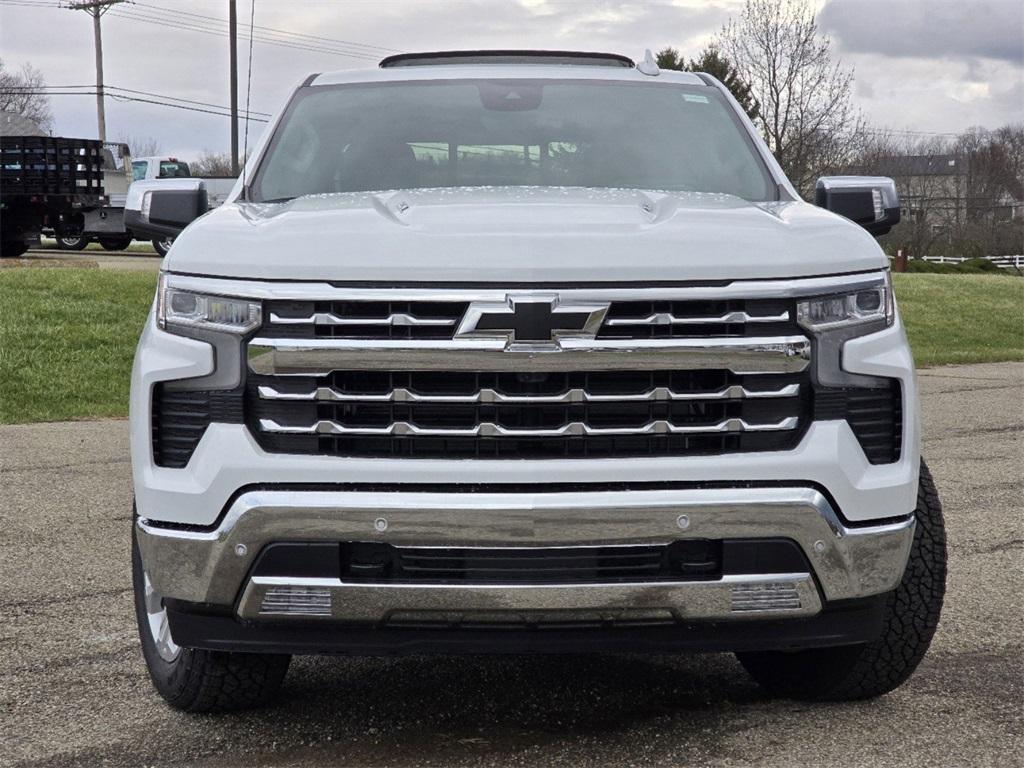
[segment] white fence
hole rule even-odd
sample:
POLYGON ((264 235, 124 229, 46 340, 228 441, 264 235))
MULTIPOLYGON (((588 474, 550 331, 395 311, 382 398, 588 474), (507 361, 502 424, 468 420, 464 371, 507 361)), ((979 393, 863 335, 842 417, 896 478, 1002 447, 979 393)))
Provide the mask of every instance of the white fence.
MULTIPOLYGON (((989 256, 984 258, 1003 268, 1010 268, 1021 270, 1024 266, 1024 255, 1009 255, 1005 256, 989 256)), ((969 260, 969 257, 957 256, 924 256, 919 259, 929 262, 959 264, 969 260)))

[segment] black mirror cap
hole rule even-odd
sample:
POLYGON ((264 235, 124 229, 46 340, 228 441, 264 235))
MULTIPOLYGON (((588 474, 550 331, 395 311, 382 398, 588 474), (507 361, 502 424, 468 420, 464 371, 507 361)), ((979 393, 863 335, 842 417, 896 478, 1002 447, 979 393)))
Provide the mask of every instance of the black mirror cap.
POLYGON ((207 191, 202 187, 198 189, 155 191, 151 192, 149 215, 149 220, 151 224, 182 229, 194 220, 208 211, 207 191))
POLYGON ((849 176, 819 177, 815 191, 815 205, 854 221, 876 237, 886 234, 901 220, 899 197, 894 181, 887 177, 849 176))

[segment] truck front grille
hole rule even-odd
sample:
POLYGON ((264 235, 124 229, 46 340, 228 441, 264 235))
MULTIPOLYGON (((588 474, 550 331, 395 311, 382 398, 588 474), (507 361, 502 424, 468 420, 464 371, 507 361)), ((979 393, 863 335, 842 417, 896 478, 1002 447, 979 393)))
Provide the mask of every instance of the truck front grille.
POLYGON ((264 301, 262 326, 248 341, 243 387, 233 391, 189 393, 157 387, 154 395, 153 436, 155 460, 162 466, 185 466, 210 422, 242 420, 267 452, 348 457, 466 459, 606 458, 706 455, 793 450, 813 421, 846 419, 872 464, 898 461, 902 436, 899 384, 878 378, 878 387, 827 389, 812 381, 811 342, 795 321, 795 299, 765 297, 784 288, 756 282, 743 288, 749 295, 730 295, 731 286, 507 291, 489 288, 352 288, 324 286, 280 287, 283 297, 264 301))
MULTIPOLYGON (((263 334, 280 338, 339 338, 375 340, 453 339, 468 306, 468 301, 293 301, 275 300, 265 303, 263 334)), ((596 338, 605 339, 699 338, 713 336, 730 337, 780 335, 796 331, 790 313, 790 302, 776 299, 612 301, 596 338)))
POLYGON ((790 449, 800 437, 809 406, 806 374, 741 375, 719 370, 702 371, 480 372, 336 371, 324 378, 248 376, 246 418, 264 449, 277 452, 382 457, 519 458, 598 457, 697 454, 790 449))
POLYGON ((721 573, 722 541, 695 539, 675 542, 668 545, 653 545, 534 548, 397 547, 387 544, 365 543, 342 543, 341 548, 341 580, 348 582, 391 583, 494 583, 511 584, 550 583, 613 583, 619 581, 658 581, 715 578, 721 573))

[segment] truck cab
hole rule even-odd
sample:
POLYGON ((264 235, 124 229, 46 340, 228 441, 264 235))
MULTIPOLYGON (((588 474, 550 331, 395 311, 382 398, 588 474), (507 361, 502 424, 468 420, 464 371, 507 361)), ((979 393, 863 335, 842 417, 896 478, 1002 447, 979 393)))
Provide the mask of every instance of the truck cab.
POLYGON ((378 69, 312 74, 273 121, 224 205, 205 213, 204 189, 148 190, 139 219, 184 228, 166 259, 132 373, 131 430, 135 497, 133 572, 141 643, 154 685, 172 705, 193 711, 270 701, 294 654, 635 651, 730 651, 772 695, 843 701, 881 695, 906 680, 927 650, 943 600, 945 553, 941 508, 922 458, 914 367, 882 251, 874 239, 900 217, 895 186, 885 178, 823 177, 814 204, 802 201, 727 88, 705 73, 665 72, 616 54, 501 51, 405 54, 383 60, 378 69))
POLYGON ((131 165, 132 169, 132 181, 140 181, 161 178, 188 178, 192 176, 188 164, 173 157, 152 157, 133 158, 131 165))

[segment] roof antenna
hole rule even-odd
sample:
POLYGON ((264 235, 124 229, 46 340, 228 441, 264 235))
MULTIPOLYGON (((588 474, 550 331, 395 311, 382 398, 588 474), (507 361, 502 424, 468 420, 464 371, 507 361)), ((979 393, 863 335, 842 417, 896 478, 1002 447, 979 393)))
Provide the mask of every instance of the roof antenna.
POLYGON ((251 77, 252 67, 254 8, 255 4, 255 0, 251 0, 250 21, 250 28, 246 95, 245 116, 245 125, 242 164, 242 196, 244 200, 248 198, 246 188, 246 174, 248 163, 248 134, 250 115, 251 77))
POLYGON ((650 49, 646 49, 644 58, 637 66, 637 70, 641 72, 642 74, 650 76, 658 76, 660 73, 660 69, 655 58, 650 49))

